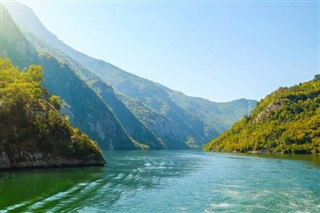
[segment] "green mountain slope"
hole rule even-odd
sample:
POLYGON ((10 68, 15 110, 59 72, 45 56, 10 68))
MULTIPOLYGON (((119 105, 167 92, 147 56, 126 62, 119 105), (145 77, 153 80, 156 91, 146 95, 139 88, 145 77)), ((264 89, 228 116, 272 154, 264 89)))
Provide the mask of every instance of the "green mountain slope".
MULTIPOLYGON (((8 4, 8 8, 13 16, 16 23, 24 30, 25 34, 30 34, 26 37, 36 46, 36 40, 42 40, 45 45, 42 45, 42 49, 52 51, 52 47, 59 51, 61 57, 68 65, 75 64, 81 72, 89 81, 92 76, 96 79, 111 86, 116 90, 116 94, 126 106, 140 122, 158 138, 169 148, 178 148, 199 147, 212 138, 217 136, 228 128, 236 121, 249 112, 257 102, 243 99, 225 103, 219 103, 211 102, 205 99, 188 97, 179 92, 174 91, 161 85, 126 72, 115 66, 103 61, 92 58, 73 49, 68 46, 47 30, 28 7, 21 5, 8 4), (141 113, 133 107, 138 103, 145 113, 141 113), (122 100, 123 95, 128 96, 122 100)), ((121 116, 113 109, 128 132, 130 128, 126 127, 125 122, 120 119, 121 116)), ((97 85, 101 85, 100 81, 97 85)))
POLYGON ((73 165, 103 165, 105 162, 99 149, 94 142, 89 139, 88 136, 82 133, 77 129, 73 128, 68 120, 59 114, 60 102, 59 97, 49 95, 46 89, 42 88, 40 85, 42 78, 42 67, 31 65, 26 72, 21 72, 11 64, 9 60, 0 58, 0 159, 0 169, 28 167, 64 166, 73 165))
POLYGON ((237 123, 230 129, 217 138, 213 140, 205 146, 205 150, 209 151, 246 152, 299 153, 320 153, 320 80, 314 80, 309 82, 304 83, 288 88, 280 88, 263 99, 252 112, 251 115, 247 116, 237 123))
POLYGON ((50 93, 60 96, 64 100, 63 108, 64 112, 70 116, 72 124, 80 129, 100 144, 102 148, 119 149, 135 149, 139 148, 139 144, 132 140, 112 112, 94 91, 83 81, 79 77, 68 65, 47 54, 38 53, 15 25, 6 9, 3 7, 2 12, 1 21, 7 23, 2 27, 1 37, 3 44, 1 47, 1 51, 5 56, 10 58, 14 64, 22 68, 29 64, 41 64, 45 71, 44 75, 46 80, 43 85, 47 87, 50 93), (25 46, 23 53, 17 49, 21 46, 25 46), (20 42, 20 45, 15 45, 16 40, 20 42), (13 54, 17 52, 20 53, 19 55, 13 54))
POLYGON ((123 126, 129 135, 136 141, 143 145, 147 148, 154 149, 161 149, 165 148, 165 144, 164 144, 150 132, 150 130, 137 119, 132 113, 121 101, 117 96, 115 91, 98 77, 90 71, 74 60, 70 57, 36 37, 33 34, 24 32, 28 39, 36 49, 39 52, 47 53, 51 54, 60 61, 62 61, 72 68, 73 71, 85 81, 86 81, 89 87, 94 90, 105 103, 112 111, 116 116, 123 126))
POLYGON ((148 128, 137 119, 134 115, 118 97, 112 87, 108 86, 100 80, 94 80, 89 82, 91 86, 101 97, 108 105, 110 107, 131 137, 140 143, 146 146, 151 149, 162 149, 167 148, 165 144, 158 139, 148 128))

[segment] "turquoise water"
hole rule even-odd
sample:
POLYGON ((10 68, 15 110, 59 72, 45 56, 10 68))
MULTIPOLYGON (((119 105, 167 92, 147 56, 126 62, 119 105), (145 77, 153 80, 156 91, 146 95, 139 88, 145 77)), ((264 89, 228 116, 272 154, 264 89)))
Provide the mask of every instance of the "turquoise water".
POLYGON ((199 151, 117 151, 105 153, 109 164, 102 168, 80 168, 22 171, 11 173, 0 173, 0 212, 103 212, 218 212, 222 211, 231 212, 320 212, 320 156, 282 155, 267 155, 261 156, 214 153, 206 153, 199 151))

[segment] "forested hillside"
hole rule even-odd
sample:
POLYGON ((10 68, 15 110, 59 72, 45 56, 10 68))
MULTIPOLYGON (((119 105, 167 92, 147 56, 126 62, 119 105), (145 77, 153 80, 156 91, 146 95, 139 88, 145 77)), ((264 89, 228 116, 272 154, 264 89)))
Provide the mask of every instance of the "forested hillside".
POLYGON ((209 143, 205 146, 205 150, 210 151, 245 152, 300 153, 320 153, 320 79, 315 79, 312 81, 307 82, 288 88, 280 88, 263 99, 252 112, 250 115, 246 116, 240 121, 235 124, 231 129, 209 143))
POLYGON ((104 160, 96 143, 78 129, 72 127, 68 117, 62 116, 59 112, 61 105, 61 100, 58 96, 50 95, 47 90, 40 85, 43 80, 43 72, 40 66, 31 65, 28 69, 22 72, 12 65, 9 60, 0 58, 0 160, 0 169, 8 168, 54 166, 81 165, 104 165, 104 160))

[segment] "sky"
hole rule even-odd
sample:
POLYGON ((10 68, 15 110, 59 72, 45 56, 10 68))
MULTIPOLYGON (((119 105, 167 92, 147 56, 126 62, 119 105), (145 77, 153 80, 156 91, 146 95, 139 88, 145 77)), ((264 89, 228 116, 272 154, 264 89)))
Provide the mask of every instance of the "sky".
POLYGON ((32 8, 43 24, 60 39, 73 48, 93 57, 104 60, 138 76, 160 83, 172 89, 180 91, 188 95, 206 98, 210 100, 223 102, 241 98, 245 98, 259 100, 281 86, 289 86, 313 79, 313 75, 320 73, 319 50, 319 16, 320 1, 188 1, 95 1, 72 1, 22 1, 32 8))

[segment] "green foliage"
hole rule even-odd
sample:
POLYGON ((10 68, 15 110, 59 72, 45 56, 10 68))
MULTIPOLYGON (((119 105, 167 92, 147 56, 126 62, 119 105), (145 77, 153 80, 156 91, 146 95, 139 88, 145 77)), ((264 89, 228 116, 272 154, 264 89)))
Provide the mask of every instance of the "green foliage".
POLYGON ((48 152, 57 155, 61 155, 84 159, 91 158, 102 159, 101 153, 95 142, 91 141, 88 136, 73 128, 68 119, 65 119, 57 110, 61 105, 61 99, 57 96, 48 96, 47 90, 40 85, 43 80, 43 69, 39 66, 31 65, 26 72, 22 72, 17 68, 13 66, 9 60, 0 58, 0 142, 0 151, 3 150, 9 153, 14 150, 23 150, 48 152))
POLYGON ((297 85, 289 88, 280 88, 262 100, 252 112, 250 116, 246 116, 229 130, 206 145, 204 149, 208 151, 247 152, 297 153, 320 153, 320 80, 315 80, 297 85))
POLYGON ((49 99, 49 102, 58 110, 60 110, 62 103, 62 102, 59 96, 52 95, 49 99))
POLYGON ((2 100, 1 103, 1 110, 9 112, 11 108, 12 108, 18 104, 24 104, 28 105, 38 99, 39 99, 42 94, 42 88, 41 90, 40 85, 42 78, 42 71, 41 67, 34 66, 30 66, 27 72, 21 72, 11 64, 11 62, 7 59, 3 59, 0 63, 1 74, 0 81, 0 96, 2 100))

